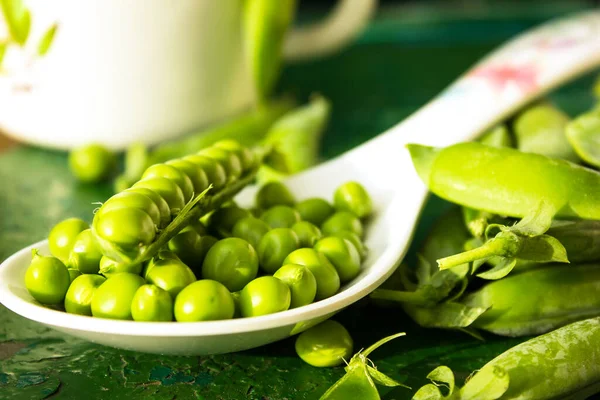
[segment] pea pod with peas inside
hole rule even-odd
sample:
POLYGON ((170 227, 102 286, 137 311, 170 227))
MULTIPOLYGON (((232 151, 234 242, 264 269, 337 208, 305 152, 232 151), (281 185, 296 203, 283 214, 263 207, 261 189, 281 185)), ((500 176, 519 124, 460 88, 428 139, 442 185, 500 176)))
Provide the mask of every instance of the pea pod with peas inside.
POLYGON ((600 348, 597 344, 600 340, 600 318, 596 317, 573 323, 522 343, 506 351, 490 361, 469 378, 462 388, 456 388, 454 376, 451 370, 444 366, 438 367, 427 376, 434 382, 424 386, 413 396, 413 400, 467 400, 522 399, 535 400, 558 399, 585 399, 599 391, 600 373, 600 348), (444 396, 440 389, 441 384, 449 390, 444 396))

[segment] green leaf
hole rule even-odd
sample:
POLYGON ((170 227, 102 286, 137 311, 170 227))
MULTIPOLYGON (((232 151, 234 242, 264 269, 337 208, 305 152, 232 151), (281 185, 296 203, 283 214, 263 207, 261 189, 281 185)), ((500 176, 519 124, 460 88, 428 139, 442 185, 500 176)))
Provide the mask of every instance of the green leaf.
POLYGON ((517 257, 520 259, 539 262, 569 262, 566 249, 558 239, 548 235, 543 235, 539 236, 526 238, 522 241, 521 247, 517 253, 517 257))
POLYGON ((57 24, 53 24, 44 34, 40 40, 38 47, 38 55, 43 56, 48 52, 53 42, 58 26, 57 24))
POLYGON ((497 366, 493 366, 492 368, 483 368, 467 381, 465 385, 460 391, 460 400, 493 400, 498 399, 508 390, 510 381, 508 373, 503 369, 497 366))
POLYGON ((358 353, 353 358, 360 354, 361 355, 367 358, 370 354, 372 352, 381 346, 394 339, 403 336, 407 335, 406 334, 405 332, 399 332, 401 333, 394 334, 381 339, 364 350, 358 353))
POLYGON ((490 270, 477 274, 478 277, 483 279, 490 280, 495 280, 500 279, 504 277, 510 273, 514 268, 516 266, 517 260, 516 258, 503 258, 501 262, 490 270))
POLYGON ((24 46, 29 35, 31 22, 31 17, 30 12, 26 9, 22 0, 0 0, 0 7, 8 28, 11 39, 19 45, 24 46))
POLYGON ((385 386, 392 387, 401 386, 410 389, 410 387, 399 382, 391 378, 379 371, 375 368, 367 364, 367 370, 372 379, 377 383, 385 386))
POLYGON ((427 375, 427 378, 431 380, 435 384, 444 384, 448 389, 450 394, 454 393, 455 387, 455 380, 454 375, 451 369, 446 366, 439 366, 427 375))
POLYGON ((470 325, 490 307, 472 307, 456 302, 445 302, 430 308, 419 307, 405 304, 404 309, 411 318, 421 326, 425 327, 454 329, 466 327, 470 325))
POLYGON ((350 399, 373 400, 379 400, 380 398, 379 394, 375 385, 367 371, 365 364, 361 364, 352 366, 344 376, 330 387, 320 398, 320 400, 346 400, 350 399))
POLYGON ((412 398, 412 400, 442 400, 445 398, 442 394, 439 388, 433 384, 426 384, 417 391, 412 398))
POLYGON ((543 234, 550 228, 553 218, 556 213, 555 209, 548 201, 542 201, 534 213, 525 217, 512 227, 509 229, 513 232, 526 236, 535 236, 543 234))

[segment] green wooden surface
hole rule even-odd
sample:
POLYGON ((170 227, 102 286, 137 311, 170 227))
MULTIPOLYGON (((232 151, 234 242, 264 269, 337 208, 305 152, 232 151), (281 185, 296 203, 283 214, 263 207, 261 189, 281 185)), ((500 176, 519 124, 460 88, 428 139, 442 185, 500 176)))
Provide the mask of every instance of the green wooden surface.
MULTIPOLYGON (((175 357, 151 355, 118 350, 93 344, 49 330, 15 315, 0 305, 0 399, 82 398, 145 399, 316 399, 344 373, 342 368, 317 369, 304 364, 294 353, 293 338, 247 352, 207 357, 175 357)), ((354 46, 335 57, 288 67, 283 76, 282 89, 303 98, 316 90, 323 93, 333 101, 333 118, 323 142, 323 158, 331 157, 366 140, 401 120, 428 100, 477 59, 505 39, 555 14, 583 7, 582 3, 561 3, 536 13, 529 9, 510 9, 504 13, 477 11, 479 20, 455 11, 443 18, 435 9, 424 7, 404 13, 394 8, 383 12, 354 46)), ((87 186, 78 184, 68 175, 65 154, 29 147, 18 147, 0 157, 0 258, 4 259, 24 246, 44 238, 53 224, 67 217, 76 216, 90 220, 94 202, 106 199, 111 194, 109 186, 87 186)), ((425 375, 440 363, 453 367, 460 382, 492 357, 525 339, 510 339, 488 336, 483 343, 461 333, 420 329, 398 310, 376 308, 365 299, 336 316, 354 336, 356 349, 365 347, 382 337, 400 331, 406 331, 408 335, 384 346, 371 356, 381 371, 416 389, 426 382, 425 375)), ((586 77, 561 90, 552 97, 569 112, 577 112, 592 103, 589 88, 591 77, 586 77)), ((428 205, 416 234, 415 243, 421 241, 430 223, 447 205, 435 198, 428 205)), ((382 388, 383 399, 410 399, 412 390, 382 388)), ((463 118, 469 118, 469 110, 465 110, 463 118)), ((402 185, 400 178, 392 184, 402 185)))

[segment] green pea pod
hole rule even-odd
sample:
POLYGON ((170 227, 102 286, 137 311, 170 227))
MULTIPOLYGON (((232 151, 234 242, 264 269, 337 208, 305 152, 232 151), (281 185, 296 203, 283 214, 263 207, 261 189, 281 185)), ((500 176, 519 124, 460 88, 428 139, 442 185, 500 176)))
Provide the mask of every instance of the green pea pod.
POLYGON ((25 6, 22 0, 0 0, 0 6, 11 40, 20 46, 24 46, 30 33, 31 17, 29 10, 25 6))
POLYGON ((547 202, 549 207, 556 216, 577 217, 584 219, 600 219, 600 191, 589 189, 600 187, 600 173, 563 160, 550 158, 542 155, 526 153, 507 148, 497 148, 471 142, 457 144, 444 148, 436 148, 412 144, 408 146, 414 165, 419 175, 433 193, 447 200, 465 206, 490 212, 495 214, 522 218, 529 214, 543 202, 547 202))
POLYGON ((563 112, 550 104, 543 103, 532 106, 526 109, 516 117, 513 126, 517 144, 517 148, 521 151, 540 154, 555 158, 559 158, 574 162, 578 162, 579 158, 570 146, 565 133, 565 128, 571 119, 563 112))
POLYGON ((473 322, 472 327, 481 329, 505 336, 519 336, 540 334, 575 321, 600 315, 600 298, 596 295, 600 289, 600 266, 596 264, 588 264, 573 266, 551 264, 544 267, 533 268, 487 284, 480 289, 462 298, 461 303, 469 307, 489 309, 473 322))
POLYGON ((600 112, 598 108, 577 117, 566 126, 566 136, 570 144, 579 157, 587 163, 597 168, 600 167, 600 112))
POLYGON ((246 59, 254 82, 256 94, 261 102, 265 101, 271 94, 280 74, 282 63, 282 50, 287 31, 293 20, 296 8, 296 0, 245 0, 243 12, 243 34, 246 59))
POLYGON ((344 400, 348 399, 377 400, 380 398, 375 382, 387 386, 400 386, 411 389, 409 387, 396 381, 377 370, 374 366, 371 366, 372 362, 367 358, 370 353, 382 345, 398 337, 406 335, 404 333, 400 333, 384 338, 364 350, 360 351, 353 356, 345 368, 346 374, 326 391, 319 400, 344 400))
POLYGON ((574 263, 591 262, 600 260, 600 221, 580 220, 578 221, 566 221, 556 226, 550 228, 547 233, 562 243, 566 250, 570 261, 574 263))
POLYGON ((597 344, 600 339, 600 318, 593 318, 573 323, 522 343, 506 351, 490 361, 469 378, 463 387, 458 390, 454 387, 454 377, 449 368, 443 366, 437 368, 428 376, 436 385, 426 385, 415 394, 413 400, 437 399, 466 400, 492 400, 496 399, 511 400, 522 399, 535 400, 558 399, 586 399, 600 391, 600 349, 597 344), (451 388, 447 396, 443 396, 437 387, 439 382, 447 385, 451 388), (451 381, 453 385, 448 385, 447 381, 451 381))
POLYGON ((331 106, 329 100, 321 96, 314 96, 309 104, 289 112, 276 121, 270 129, 265 138, 263 144, 271 146, 273 150, 265 162, 276 170, 289 174, 295 173, 314 165, 318 162, 318 150, 321 136, 329 120, 331 106))

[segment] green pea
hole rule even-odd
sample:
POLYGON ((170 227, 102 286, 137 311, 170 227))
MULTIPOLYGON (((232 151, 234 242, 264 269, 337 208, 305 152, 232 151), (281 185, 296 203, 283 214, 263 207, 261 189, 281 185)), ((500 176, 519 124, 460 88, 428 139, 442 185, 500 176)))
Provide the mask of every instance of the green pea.
POLYGON ((283 265, 283 261, 288 255, 299 247, 299 239, 295 232, 287 228, 277 228, 271 230, 264 235, 260 242, 257 250, 259 258, 259 262, 262 269, 266 272, 272 274, 283 265))
POLYGON ((146 169, 146 170, 142 176, 141 180, 148 180, 154 178, 165 178, 176 184, 181 189, 184 199, 184 203, 190 200, 194 192, 194 187, 190 178, 178 169, 172 166, 165 164, 154 164, 146 169))
POLYGON ((151 217, 145 211, 134 208, 123 208, 109 211, 101 214, 97 217, 96 226, 96 232, 100 237, 125 249, 135 249, 142 245, 147 245, 153 242, 156 235, 156 229, 151 217))
POLYGON ((138 275, 130 273, 120 273, 109 278, 97 288, 92 298, 91 307, 92 315, 95 317, 111 319, 128 320, 132 320, 131 310, 131 306, 133 298, 138 288, 146 283, 142 277, 138 275))
POLYGON ((201 168, 205 173, 208 179, 208 182, 213 185, 214 189, 217 190, 221 188, 226 184, 227 180, 227 173, 225 169, 221 163, 211 158, 205 156, 197 155, 191 155, 183 158, 183 160, 190 162, 195 165, 201 168))
POLYGON ((359 236, 352 232, 348 231, 339 231, 332 234, 334 236, 342 238, 347 240, 354 245, 355 248, 358 252, 362 261, 367 256, 367 249, 362 241, 359 236))
POLYGON ((301 248, 290 253, 283 262, 284 265, 291 264, 297 264, 306 266, 313 274, 316 280, 317 286, 317 291, 315 300, 321 300, 336 294, 340 287, 340 278, 335 268, 324 254, 318 252, 311 248, 301 248))
POLYGON ((203 278, 215 280, 223 284, 231 291, 236 291, 240 290, 253 279, 255 278, 258 272, 258 258, 255 250, 249 243, 242 239, 238 238, 228 238, 219 241, 213 245, 206 255, 202 267, 202 274, 203 278))
POLYGON ((151 283, 165 290, 174 298, 184 288, 195 281, 197 280, 192 270, 181 261, 173 259, 163 259, 154 262, 152 267, 147 271, 146 280, 151 283))
POLYGON ((142 264, 122 263, 116 261, 104 255, 100 260, 99 265, 99 273, 108 278, 120 273, 127 272, 127 273, 140 274, 142 270, 142 264))
POLYGON ((317 251, 324 254, 333 265, 338 273, 341 282, 345 282, 355 278, 360 273, 360 255, 352 243, 345 239, 333 236, 329 236, 319 240, 314 247, 317 251))
POLYGON ((102 254, 93 236, 91 229, 86 229, 78 234, 69 256, 68 267, 77 269, 85 274, 94 274, 98 273, 100 260, 102 258, 102 254))
POLYGON ((199 220, 192 220, 188 226, 193 229, 201 236, 207 235, 208 234, 208 230, 204 224, 199 220))
POLYGON ((173 320, 173 300, 170 294, 166 291, 157 286, 151 284, 147 284, 139 287, 135 293, 131 305, 131 313, 133 320, 138 321, 168 322, 173 320))
POLYGON ((89 224, 83 220, 78 218, 69 218, 58 223, 50 231, 48 239, 49 247, 51 254, 59 259, 64 263, 67 263, 69 255, 78 234, 84 230, 89 228, 89 224))
POLYGON ((68 271, 71 284, 77 277, 82 275, 81 271, 72 268, 68 268, 68 271))
POLYGON ((196 154, 211 158, 221 163, 221 165, 225 168, 226 174, 229 180, 238 179, 242 174, 242 165, 240 160, 238 156, 234 153, 212 146, 207 148, 203 149, 196 154))
POLYGON ((79 180, 83 182, 90 183, 98 182, 108 178, 114 170, 116 166, 116 157, 113 153, 103 146, 98 144, 91 144, 72 150, 69 155, 69 165, 71 173, 79 180))
POLYGON ((349 360, 353 352, 353 341, 347 330, 338 322, 331 320, 327 320, 305 331, 298 336, 295 343, 295 348, 297 353, 302 360, 311 365, 317 367, 331 367, 343 364, 345 360, 349 360))
POLYGON ((50 256, 42 256, 38 254, 37 250, 33 250, 32 255, 32 260, 25 274, 25 286, 32 297, 40 303, 50 305, 61 304, 64 300, 66 294, 70 284, 70 277, 67 268, 58 258, 50 256))
POLYGON ((145 211, 150 216, 157 227, 161 225, 161 214, 159 209, 155 202, 149 197, 144 194, 136 192, 124 191, 113 196, 103 204, 97 213, 104 213, 113 210, 123 208, 136 208, 145 211))
POLYGON ((371 197, 363 186, 359 182, 351 181, 343 184, 336 189, 334 193, 334 206, 337 211, 347 211, 351 212, 360 218, 368 217, 372 212, 373 209, 371 197))
POLYGON ((224 285, 216 281, 207 279, 203 279, 195 282, 189 285, 181 291, 175 300, 174 312, 175 318, 178 322, 191 322, 230 319, 234 317, 235 305, 231 294, 224 285))
POLYGON ((322 234, 319 228, 307 221, 301 221, 294 224, 291 228, 298 236, 300 245, 300 247, 313 247, 318 240, 322 238, 322 234))
POLYGON ((227 151, 235 153, 240 160, 243 171, 247 171, 253 168, 256 164, 256 160, 253 152, 248 148, 242 145, 238 142, 234 140, 230 139, 226 139, 217 142, 213 144, 213 146, 227 151))
POLYGON ((263 221, 252 216, 248 216, 237 221, 232 230, 232 236, 240 238, 245 240, 251 244, 257 250, 258 245, 263 236, 270 230, 270 227, 263 221))
POLYGON ((248 210, 241 208, 236 205, 230 205, 228 206, 220 207, 211 214, 208 221, 208 227, 209 231, 223 237, 227 237, 232 235, 232 230, 235 224, 240 220, 251 215, 248 210))
POLYGON ((168 204, 164 198, 152 190, 147 188, 141 187, 134 188, 130 188, 124 191, 128 193, 139 193, 144 195, 150 198, 155 204, 159 208, 160 221, 159 228, 163 229, 170 223, 171 219, 171 212, 168 204))
POLYGON ((202 238, 193 227, 188 226, 172 238, 168 243, 168 249, 179 257, 178 258, 195 272, 199 272, 205 255, 206 254, 202 245, 202 238))
POLYGON ((208 188, 209 184, 208 178, 204 170, 198 166, 188 161, 181 159, 166 161, 166 165, 172 166, 180 171, 189 177, 193 185, 194 192, 194 196, 198 195, 208 188))
POLYGON ((316 280, 312 272, 305 266, 297 264, 286 264, 276 271, 273 276, 288 285, 291 295, 291 301, 290 308, 294 308, 309 304, 313 302, 316 295, 317 285, 316 280))
POLYGON ((284 205, 292 207, 296 202, 294 197, 288 188, 283 183, 274 181, 265 184, 260 188, 256 194, 255 201, 257 208, 268 209, 277 205, 284 205))
POLYGON ((153 191, 162 197, 168 204, 171 215, 177 214, 185 205, 185 197, 180 187, 172 180, 162 177, 156 177, 152 178, 146 179, 137 182, 133 186, 133 188, 146 188, 153 191))
POLYGON ((291 228, 293 225, 301 220, 299 213, 294 209, 288 206, 278 205, 279 206, 274 206, 267 210, 261 215, 260 219, 267 223, 272 228, 291 228))
POLYGON ((102 276, 93 274, 83 274, 76 278, 70 285, 65 297, 64 304, 66 312, 74 314, 92 316, 91 303, 94 295, 98 287, 104 283, 106 279, 102 276))
POLYGON ((600 168, 600 152, 598 149, 598 138, 600 134, 600 108, 597 107, 591 111, 582 114, 567 124, 565 131, 566 137, 570 145, 566 147, 574 150, 578 156, 588 164, 596 168, 600 168))
POLYGON ((240 294, 240 306, 242 317, 252 317, 270 314, 282 311, 289 309, 291 302, 291 293, 289 288, 283 281, 271 276, 264 276, 255 279, 248 283, 242 290, 240 294))
POLYGON ((296 204, 295 208, 299 213, 302 220, 310 222, 317 226, 321 226, 328 218, 334 214, 335 210, 332 205, 325 200, 320 198, 310 198, 296 204))
POLYGON ((349 231, 355 234, 361 238, 363 237, 363 226, 359 218, 353 213, 346 211, 337 211, 322 224, 321 229, 324 235, 330 236, 340 231, 349 231))

